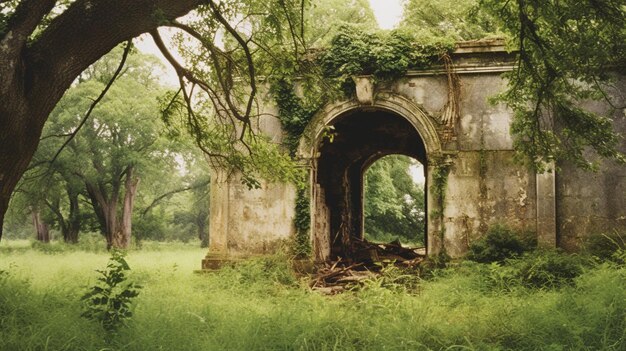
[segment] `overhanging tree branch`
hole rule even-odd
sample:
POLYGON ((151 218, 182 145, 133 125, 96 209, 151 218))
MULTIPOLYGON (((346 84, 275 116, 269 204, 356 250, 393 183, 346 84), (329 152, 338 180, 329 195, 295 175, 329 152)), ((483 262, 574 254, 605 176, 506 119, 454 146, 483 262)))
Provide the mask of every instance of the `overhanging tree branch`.
POLYGON ((118 66, 112 77, 96 99, 93 101, 88 110, 75 130, 71 133, 69 137, 62 145, 51 160, 49 164, 53 164, 64 149, 73 139, 87 121, 93 111, 97 105, 105 96, 108 91, 115 81, 122 70, 132 47, 132 40, 128 40, 122 56, 122 57, 118 66))
POLYGON ((172 190, 165 193, 159 196, 152 201, 151 204, 144 209, 141 214, 142 217, 145 217, 149 211, 153 208, 162 200, 166 198, 175 194, 196 189, 203 187, 209 184, 209 180, 204 180, 206 181, 199 182, 192 185, 172 190))
POLYGON ((21 50, 27 39, 33 32, 44 16, 51 11, 57 0, 23 0, 18 5, 8 22, 7 29, 0 39, 14 41, 22 44, 12 48, 16 50, 21 50))
POLYGON ((244 51, 245 56, 248 64, 248 75, 250 80, 249 84, 251 89, 247 104, 246 105, 246 109, 243 117, 249 120, 255 96, 257 91, 256 82, 255 66, 253 60, 252 55, 248 46, 248 42, 242 38, 240 34, 234 29, 224 17, 217 7, 213 0, 209 0, 208 3, 217 19, 224 27, 230 35, 232 35, 244 51))

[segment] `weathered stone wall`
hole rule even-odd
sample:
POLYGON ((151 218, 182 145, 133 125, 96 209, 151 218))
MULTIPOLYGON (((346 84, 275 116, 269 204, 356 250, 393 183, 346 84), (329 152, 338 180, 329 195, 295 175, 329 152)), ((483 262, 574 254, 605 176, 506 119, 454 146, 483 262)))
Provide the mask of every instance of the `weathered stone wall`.
MULTIPOLYGON (((469 244, 495 223, 504 223, 519 229, 537 231, 536 196, 536 181, 534 173, 513 161, 513 144, 509 131, 511 119, 511 112, 503 106, 490 104, 487 100, 502 90, 506 83, 499 75, 507 68, 502 66, 491 66, 491 60, 481 66, 474 61, 472 66, 459 73, 461 88, 460 119, 457 123, 454 140, 443 143, 443 149, 451 163, 443 206, 444 246, 449 255, 458 256, 466 252, 469 244)), ((415 73, 393 85, 392 90, 421 105, 436 124, 447 100, 447 76, 442 74, 430 75, 423 73, 415 73)), ((429 228, 430 253, 437 252, 439 247, 440 223, 433 219, 429 228)), ((431 208, 437 204, 430 201, 431 208)))
MULTIPOLYGON (((203 263, 203 268, 213 268, 219 266, 222 261, 258 254, 268 254, 276 251, 278 245, 295 235, 294 223, 296 190, 292 184, 277 183, 267 182, 259 178, 261 189, 250 189, 242 183, 240 174, 232 174, 220 168, 213 168, 211 176, 210 213, 209 224, 209 252, 203 263)), ((283 134, 280 122, 277 117, 277 110, 269 97, 266 95, 259 98, 266 103, 262 105, 263 110, 259 117, 253 121, 253 128, 258 132, 270 137, 272 142, 279 144, 283 141, 283 134)))
MULTIPOLYGON (((600 160, 600 169, 596 172, 584 171, 569 163, 559 164, 560 169, 556 175, 558 246, 571 251, 578 249, 584 238, 590 235, 608 233, 617 230, 622 233, 626 233, 626 166, 618 164, 612 161, 600 160)), ((594 112, 606 115, 612 115, 614 127, 622 136, 626 136, 626 76, 617 76, 616 81, 607 91, 613 107, 604 100, 586 103, 584 107, 594 112)), ((626 141, 622 140, 620 148, 622 152, 626 152, 626 141)))
POLYGON ((280 240, 287 239, 294 233, 293 222, 294 215, 295 191, 293 185, 270 183, 261 180, 261 189, 250 189, 242 183, 239 177, 232 176, 225 179, 214 174, 212 184, 212 195, 211 202, 218 205, 215 210, 211 212, 211 238, 210 246, 217 252, 222 252, 230 254, 260 254, 273 252, 280 240))
POLYGON ((469 244, 483 233, 492 225, 496 223, 503 223, 519 229, 536 231, 536 214, 535 179, 532 174, 512 161, 512 152, 505 150, 486 150, 484 151, 461 151, 456 155, 448 179, 446 202, 444 212, 444 219, 446 238, 445 246, 448 253, 454 256, 460 255, 467 251, 469 244))

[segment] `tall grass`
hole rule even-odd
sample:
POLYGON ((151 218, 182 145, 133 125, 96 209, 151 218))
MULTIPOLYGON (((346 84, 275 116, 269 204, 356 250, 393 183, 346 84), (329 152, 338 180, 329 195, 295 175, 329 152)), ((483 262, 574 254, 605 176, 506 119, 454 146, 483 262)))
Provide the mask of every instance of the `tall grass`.
POLYGON ((134 315, 127 326, 108 339, 98 323, 80 317, 82 310, 80 297, 97 276, 94 270, 104 268, 108 259, 107 253, 78 251, 51 254, 27 247, 23 250, 0 251, 0 302, 0 350, 355 350, 626 350, 626 267, 608 263, 586 266, 573 283, 556 288, 527 287, 507 278, 506 267, 468 262, 435 272, 427 281, 390 269, 383 280, 373 280, 352 292, 330 297, 309 291, 301 279, 291 273, 286 258, 278 256, 253 260, 214 273, 202 274, 193 273, 206 251, 183 245, 144 251, 130 251, 127 260, 132 269, 130 279, 143 286, 135 302, 134 315))

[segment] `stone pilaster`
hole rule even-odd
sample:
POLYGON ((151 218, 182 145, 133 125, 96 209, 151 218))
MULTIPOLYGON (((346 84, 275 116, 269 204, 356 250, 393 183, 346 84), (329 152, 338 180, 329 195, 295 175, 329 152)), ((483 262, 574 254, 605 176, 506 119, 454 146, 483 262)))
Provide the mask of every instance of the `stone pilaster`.
POLYGON ((556 223, 555 178, 554 168, 552 164, 549 171, 542 173, 538 173, 536 176, 537 225, 537 237, 539 247, 548 248, 556 248, 556 236, 557 228, 556 223))

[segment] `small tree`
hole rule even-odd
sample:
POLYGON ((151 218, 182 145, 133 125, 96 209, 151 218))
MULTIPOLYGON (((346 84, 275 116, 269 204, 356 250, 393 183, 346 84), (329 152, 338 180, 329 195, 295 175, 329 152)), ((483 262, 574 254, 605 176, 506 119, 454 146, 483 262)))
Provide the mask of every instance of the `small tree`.
POLYGON ((122 252, 114 250, 105 270, 96 270, 101 276, 96 279, 100 282, 91 287, 87 293, 81 298, 85 304, 85 311, 81 316, 100 322, 106 331, 111 332, 117 329, 127 320, 132 317, 131 302, 139 293, 140 286, 132 282, 127 282, 127 277, 125 272, 130 270, 122 252))

